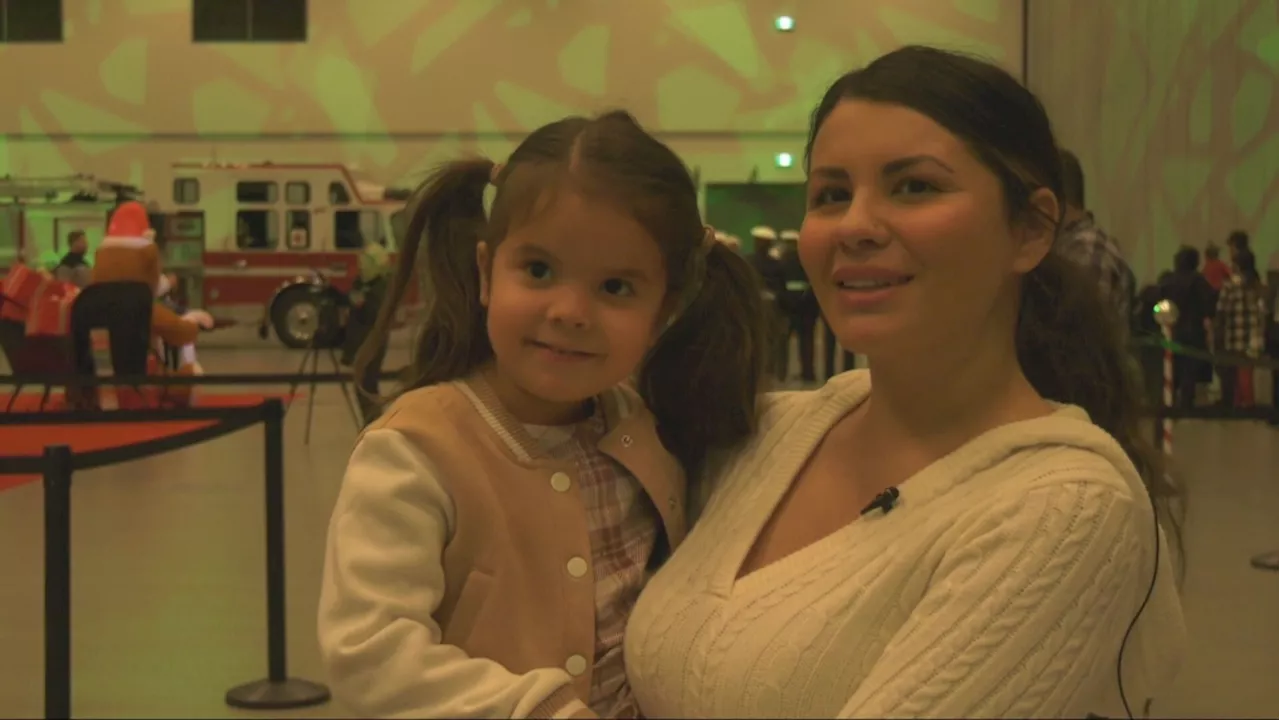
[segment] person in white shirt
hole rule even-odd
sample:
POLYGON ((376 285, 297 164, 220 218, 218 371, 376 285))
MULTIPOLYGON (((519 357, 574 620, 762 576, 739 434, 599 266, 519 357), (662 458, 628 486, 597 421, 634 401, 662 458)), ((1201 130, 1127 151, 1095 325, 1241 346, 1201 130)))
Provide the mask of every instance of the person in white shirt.
POLYGON ((1165 506, 1175 492, 1152 448, 1114 314, 1104 307, 1094 281, 1052 249, 1062 215, 1059 151, 1043 106, 1019 82, 994 64, 930 48, 905 47, 835 81, 816 111, 806 153, 808 196, 799 253, 826 319, 843 345, 867 354, 869 370, 844 373, 816 391, 769 395, 756 437, 721 460, 710 478, 710 494, 691 533, 643 592, 626 629, 626 662, 634 692, 645 717, 1116 717, 1143 715, 1174 675, 1185 652, 1185 633, 1166 527, 1177 528, 1165 506))

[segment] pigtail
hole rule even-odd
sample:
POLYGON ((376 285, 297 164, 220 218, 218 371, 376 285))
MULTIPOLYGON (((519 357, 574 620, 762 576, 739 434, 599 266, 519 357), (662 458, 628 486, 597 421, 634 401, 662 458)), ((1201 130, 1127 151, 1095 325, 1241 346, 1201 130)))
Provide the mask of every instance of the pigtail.
POLYGON ((1185 557, 1182 548, 1183 516, 1179 502, 1183 493, 1151 439, 1150 420, 1140 412, 1145 405, 1141 376, 1127 349, 1127 332, 1113 308, 1107 307, 1094 279, 1083 268, 1056 252, 1050 253, 1024 280, 1018 323, 1015 337, 1019 363, 1028 380, 1042 397, 1061 403, 1075 405, 1085 410, 1092 421, 1117 441, 1136 468, 1164 526, 1170 530, 1179 557, 1185 557))
POLYGON ((425 315, 413 359, 403 380, 406 388, 420 387, 461 377, 491 356, 492 351, 485 328, 485 318, 479 295, 479 270, 476 264, 476 247, 487 224, 484 206, 484 192, 495 164, 485 159, 470 159, 451 162, 438 168, 414 193, 413 210, 405 231, 393 278, 375 325, 358 352, 355 363, 356 375, 361 376, 389 335, 397 307, 417 272, 425 273, 421 287, 425 304, 425 315), (418 264, 419 249, 425 242, 425 262, 418 264))
POLYGON ((693 284, 694 294, 656 344, 639 373, 638 384, 641 395, 657 421, 661 439, 672 454, 680 460, 691 480, 698 477, 708 452, 730 447, 751 436, 756 430, 757 398, 762 386, 768 349, 762 294, 758 276, 746 260, 722 243, 712 242, 703 263, 693 264, 704 275, 693 284))

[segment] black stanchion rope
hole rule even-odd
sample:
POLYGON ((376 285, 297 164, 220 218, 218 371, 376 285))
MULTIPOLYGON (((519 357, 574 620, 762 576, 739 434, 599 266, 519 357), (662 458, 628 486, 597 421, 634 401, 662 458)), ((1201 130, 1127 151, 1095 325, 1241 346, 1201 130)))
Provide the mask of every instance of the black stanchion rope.
MULTIPOLYGON (((72 457, 72 469, 76 471, 86 470, 140 459, 177 450, 214 439, 249 427, 264 421, 265 404, 242 408, 206 410, 201 417, 184 419, 212 421, 213 425, 197 428, 177 434, 117 447, 85 452, 75 452, 72 457)), ((20 455, 16 456, 0 456, 0 475, 39 474, 43 472, 44 461, 41 455, 20 455)), ((156 411, 103 411, 85 423, 74 422, 68 424, 85 424, 93 422, 116 422, 139 421, 99 417, 114 415, 119 412, 135 416, 146 415, 143 419, 153 421, 174 419, 156 411)), ((68 413, 57 419, 65 421, 68 413)))

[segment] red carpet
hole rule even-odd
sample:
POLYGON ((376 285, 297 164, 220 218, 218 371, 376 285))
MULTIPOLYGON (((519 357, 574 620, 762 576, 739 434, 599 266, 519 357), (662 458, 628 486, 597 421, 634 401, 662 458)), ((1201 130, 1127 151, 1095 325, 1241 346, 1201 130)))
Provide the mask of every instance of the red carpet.
MULTIPOLYGON (((8 456, 39 456, 50 439, 55 437, 71 446, 74 451, 83 452, 124 446, 184 433, 212 424, 208 421, 161 421, 157 422, 79 424, 26 426, 0 425, 0 446, 8 456)), ((232 407, 258 404, 268 398, 277 397, 289 401, 286 394, 227 394, 201 393, 196 395, 196 407, 232 407)), ((41 480, 39 476, 20 475, 0 475, 0 491, 41 480)), ((33 393, 22 393, 13 407, 15 411, 35 411, 39 406, 40 395, 33 393)), ((46 408, 50 409, 63 407, 61 394, 52 394, 46 408)), ((0 394, 0 410, 7 404, 10 396, 0 394)))

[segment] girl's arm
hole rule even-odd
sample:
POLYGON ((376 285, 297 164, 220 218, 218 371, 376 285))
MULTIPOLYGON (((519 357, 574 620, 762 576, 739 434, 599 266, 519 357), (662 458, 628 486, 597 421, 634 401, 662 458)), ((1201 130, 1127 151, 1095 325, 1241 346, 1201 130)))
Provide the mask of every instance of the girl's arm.
POLYGON ((336 698, 359 717, 476 718, 568 717, 587 709, 571 690, 569 674, 558 668, 539 669, 522 675, 510 672, 498 662, 469 656, 458 647, 441 644, 441 629, 433 618, 446 589, 441 557, 452 530, 454 508, 429 459, 396 431, 377 428, 364 434, 351 456, 329 530, 320 601, 318 629, 321 654, 336 698))

